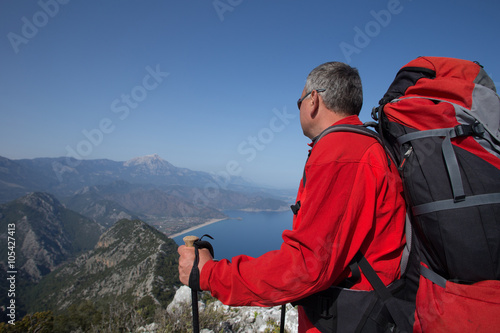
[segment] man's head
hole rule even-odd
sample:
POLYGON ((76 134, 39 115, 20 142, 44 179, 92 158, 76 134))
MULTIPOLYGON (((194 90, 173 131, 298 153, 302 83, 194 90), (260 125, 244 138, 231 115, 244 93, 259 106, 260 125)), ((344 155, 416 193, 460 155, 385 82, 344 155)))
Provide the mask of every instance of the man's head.
POLYGON ((311 138, 315 136, 325 128, 330 125, 335 121, 351 115, 359 115, 362 106, 363 98, 361 80, 357 69, 353 68, 346 64, 339 62, 329 62, 321 65, 312 70, 307 78, 305 87, 298 104, 301 111, 301 124, 305 135, 311 138))
POLYGON ((330 110, 346 116, 349 115, 359 115, 363 101, 363 97, 361 80, 357 69, 353 68, 346 64, 339 62, 329 62, 321 65, 312 70, 308 76, 306 81, 305 90, 309 92, 316 89, 327 89, 320 94, 326 107, 330 110))

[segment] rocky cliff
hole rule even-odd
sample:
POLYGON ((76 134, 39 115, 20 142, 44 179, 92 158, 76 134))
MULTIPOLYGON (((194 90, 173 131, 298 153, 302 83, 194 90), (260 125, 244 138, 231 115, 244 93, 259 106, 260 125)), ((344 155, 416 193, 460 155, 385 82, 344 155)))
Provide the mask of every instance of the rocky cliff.
MULTIPOLYGON (((202 333, 226 332, 251 333, 275 332, 280 323, 281 311, 281 306, 271 307, 267 308, 263 307, 231 307, 224 305, 219 301, 204 297, 200 297, 199 305, 200 319, 200 329, 202 333), (205 325, 212 322, 205 317, 218 318, 219 324, 205 325), (211 329, 206 327, 211 325, 211 329)), ((187 286, 183 286, 177 290, 173 300, 169 305, 167 309, 167 313, 181 319, 187 312, 191 311, 191 291, 187 286)), ((285 322, 285 329, 287 333, 296 333, 298 330, 298 316, 296 308, 287 303, 285 322)), ((149 331, 154 331, 154 325, 151 325, 149 331)))
POLYGON ((151 299, 154 303, 165 307, 174 295, 174 286, 179 284, 177 276, 177 246, 174 241, 143 222, 138 220, 121 220, 103 234, 94 249, 80 256, 70 263, 66 264, 43 279, 30 293, 30 310, 35 311, 50 309, 57 311, 66 309, 73 304, 77 304, 83 301, 102 302, 121 301, 131 304, 146 298, 151 299))
MULTIPOLYGON (((49 273, 65 261, 79 253, 93 248, 104 229, 96 223, 77 213, 67 209, 51 194, 34 192, 11 202, 0 206, 0 239, 3 244, 7 244, 7 225, 15 225, 15 243, 16 269, 23 278, 31 282, 37 282, 45 275, 49 273)), ((0 247, 0 254, 1 258, 7 258, 6 254, 7 246, 0 247)), ((4 269, 5 262, 1 261, 0 265, 4 269)))

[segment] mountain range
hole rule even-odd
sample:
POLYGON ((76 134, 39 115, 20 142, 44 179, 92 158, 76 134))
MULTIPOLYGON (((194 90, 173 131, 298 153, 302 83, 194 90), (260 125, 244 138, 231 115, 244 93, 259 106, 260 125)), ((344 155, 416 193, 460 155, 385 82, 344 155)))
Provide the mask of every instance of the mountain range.
MULTIPOLYGON (((177 244, 167 236, 212 219, 225 219, 224 209, 277 210, 287 208, 287 192, 256 187, 240 178, 228 179, 223 183, 212 174, 175 167, 155 154, 122 162, 103 160, 82 161, 63 158, 43 158, 28 160, 11 160, 0 156, 0 242, 6 245, 9 234, 7 226, 15 225, 16 310, 17 319, 26 312, 51 310, 55 313, 63 313, 83 304, 105 307, 120 302, 152 311, 157 307, 164 308, 172 298, 179 283, 177 275, 177 244)), ((0 304, 9 303, 7 284, 0 284, 0 304)), ((6 282, 8 270, 7 262, 0 260, 0 279, 6 282)), ((10 249, 6 246, 0 249, 0 256, 7 259, 10 249)), ((7 317, 6 307, 0 307, 0 316, 3 322, 7 317)))
MULTIPOLYGON (((69 196, 83 187, 88 186, 107 184, 117 180, 121 180, 136 184, 154 184, 158 186, 175 185, 202 187, 213 184, 215 180, 214 176, 206 172, 189 170, 189 169, 176 167, 161 158, 157 154, 134 158, 124 162, 111 161, 107 159, 79 160, 65 157, 55 158, 42 158, 11 160, 0 156, 0 203, 15 199, 29 192, 38 191, 48 192, 60 197, 69 196)), ((237 184, 241 184, 245 187, 252 187, 240 177, 232 177, 228 185, 229 189, 236 188, 237 184)))
POLYGON ((40 192, 49 193, 57 198, 67 207, 89 218, 107 228, 120 219, 140 219, 155 226, 167 234, 172 234, 209 220, 226 218, 223 210, 233 209, 260 210, 279 210, 288 208, 289 193, 259 187, 247 182, 240 177, 232 177, 223 181, 210 173, 175 167, 155 154, 136 158, 123 162, 118 162, 105 159, 91 160, 78 160, 70 158, 44 158, 12 160, 0 156, 0 203, 5 203, 32 192, 40 192))

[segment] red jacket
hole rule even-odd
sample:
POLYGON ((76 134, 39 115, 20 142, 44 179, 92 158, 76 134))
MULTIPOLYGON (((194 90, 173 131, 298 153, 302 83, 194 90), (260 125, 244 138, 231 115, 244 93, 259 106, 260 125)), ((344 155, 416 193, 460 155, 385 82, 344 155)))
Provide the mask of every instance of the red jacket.
MULTIPOLYGON (((284 231, 282 235, 283 241, 280 250, 272 251, 256 258, 243 255, 232 258, 232 262, 226 259, 207 262, 201 272, 200 285, 203 290, 208 290, 224 304, 235 306, 251 305, 256 306, 272 306, 295 301, 325 289, 344 280, 350 273, 349 264, 357 252, 361 251, 386 285, 400 276, 399 264, 405 242, 404 233, 405 207, 402 184, 394 163, 389 167, 384 149, 371 137, 353 133, 337 132, 326 135, 317 144, 311 143, 310 156, 305 167, 306 187, 301 180, 297 198, 301 206, 293 221, 293 229, 284 231)), ((299 306, 299 332, 318 332, 310 323, 299 306)), ((370 283, 363 277, 352 289, 372 290, 370 283)), ((357 116, 350 116, 336 123, 361 125, 357 116)))

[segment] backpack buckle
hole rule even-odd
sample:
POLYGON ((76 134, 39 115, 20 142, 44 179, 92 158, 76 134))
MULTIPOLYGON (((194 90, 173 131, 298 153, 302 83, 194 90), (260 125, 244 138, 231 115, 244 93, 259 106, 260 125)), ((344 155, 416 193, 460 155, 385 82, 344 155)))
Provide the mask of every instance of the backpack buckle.
POLYGON ((294 215, 297 215, 298 211, 299 211, 301 206, 301 202, 299 201, 297 201, 297 203, 293 205, 290 206, 291 209, 294 215))
POLYGON ((477 121, 474 124, 470 125, 458 125, 454 127, 455 137, 470 136, 475 135, 481 137, 482 137, 485 131, 484 125, 477 121))
POLYGON ((481 123, 477 121, 472 125, 472 129, 474 133, 474 134, 480 137, 483 137, 485 130, 484 125, 481 123))
POLYGON ((458 125, 454 127, 455 135, 455 137, 469 136, 473 134, 473 130, 472 125, 458 125))

